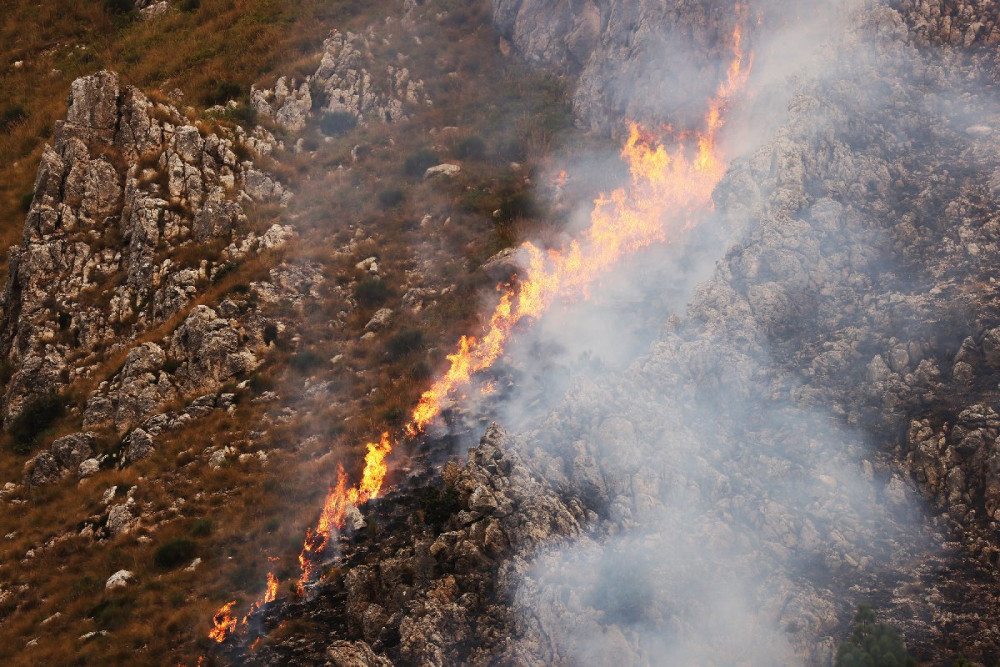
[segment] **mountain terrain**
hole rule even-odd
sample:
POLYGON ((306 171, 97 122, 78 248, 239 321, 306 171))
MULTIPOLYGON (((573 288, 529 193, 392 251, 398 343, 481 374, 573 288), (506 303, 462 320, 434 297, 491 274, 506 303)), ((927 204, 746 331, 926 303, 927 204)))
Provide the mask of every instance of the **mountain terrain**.
POLYGON ((406 0, 282 3, 259 0, 113 1, 61 8, 14 0, 0 43, 0 226, 9 249, 0 304, 3 452, 0 456, 0 655, 7 664, 840 664, 858 605, 867 604, 901 636, 918 665, 995 664, 1000 660, 1000 314, 995 267, 1000 245, 1000 11, 988 0, 752 3, 625 0, 406 0), (421 396, 452 362, 455 341, 487 324, 496 283, 518 285, 524 240, 557 250, 577 235, 593 201, 630 178, 617 155, 633 121, 652 137, 693 136, 708 107, 726 119, 721 147, 730 158, 703 217, 670 243, 640 249, 578 299, 518 325, 506 355, 448 403, 434 426, 397 444, 379 497, 352 507, 304 579, 303 542, 339 472, 357 479, 367 467, 365 441, 404 429, 421 396), (742 45, 753 63, 746 93, 712 108, 727 66, 742 45), (209 637, 230 602, 247 621, 235 632, 209 637))

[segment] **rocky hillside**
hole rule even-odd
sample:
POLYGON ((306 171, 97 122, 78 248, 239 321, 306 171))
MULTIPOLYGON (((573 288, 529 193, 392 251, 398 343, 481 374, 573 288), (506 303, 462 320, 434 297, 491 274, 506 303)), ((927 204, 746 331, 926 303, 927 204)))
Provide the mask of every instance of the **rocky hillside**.
MULTIPOLYGON (((10 664, 708 664, 832 664, 858 603, 872 603, 922 664, 950 664, 961 655, 986 666, 1000 660, 1000 540, 1000 313, 995 300, 1000 164, 996 9, 991 2, 873 2, 788 8, 779 3, 512 0, 393 2, 363 8, 345 1, 311 24, 292 63, 254 50, 262 73, 240 84, 141 67, 144 56, 64 82, 68 103, 45 141, 19 156, 38 168, 0 301, 3 372, 0 549, 0 656, 10 664), (671 247, 643 252, 588 297, 519 332, 519 344, 489 375, 497 394, 448 406, 445 424, 394 452, 388 494, 350 514, 313 583, 298 587, 298 550, 340 462, 356 473, 371 435, 399 428, 461 334, 478 330, 482 295, 519 268, 507 249, 529 236, 557 246, 578 227, 578 204, 620 177, 605 155, 630 118, 652 127, 696 128, 722 74, 737 29, 757 55, 755 85, 729 130, 733 160, 714 195, 715 214, 671 247), (244 608, 262 593, 267 571, 282 583, 241 634, 219 644, 207 638, 213 612, 232 599, 244 608)), ((183 1, 104 6, 113 43, 128 45, 162 29, 195 30, 276 16, 270 4, 183 1)), ((25 131, 26 117, 3 128, 25 131)))

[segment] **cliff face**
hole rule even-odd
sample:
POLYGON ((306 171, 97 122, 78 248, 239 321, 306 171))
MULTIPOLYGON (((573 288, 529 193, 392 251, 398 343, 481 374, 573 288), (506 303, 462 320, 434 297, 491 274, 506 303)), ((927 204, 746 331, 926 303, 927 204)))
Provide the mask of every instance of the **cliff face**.
MULTIPOLYGON (((10 276, 2 297, 2 353, 14 371, 4 399, 4 414, 9 423, 30 404, 91 373, 104 355, 130 352, 130 340, 182 311, 226 264, 251 243, 259 251, 277 246, 291 235, 290 228, 273 227, 259 237, 247 228, 243 206, 248 202, 281 202, 290 196, 279 183, 236 154, 253 155, 248 138, 220 136, 189 123, 174 107, 152 103, 137 89, 122 86, 115 74, 104 72, 74 82, 67 120, 57 125, 53 146, 45 148, 21 245, 11 252, 10 276), (173 258, 181 248, 193 250, 208 243, 229 248, 219 256, 191 252, 186 261, 173 258)), ((128 408, 98 391, 83 420, 88 426, 113 419, 122 433, 162 402, 221 381, 254 365, 252 355, 231 342, 223 355, 244 355, 202 368, 190 363, 186 381, 154 376, 167 360, 163 352, 143 370, 155 378, 128 400, 148 403, 141 409, 128 408)), ((179 347, 171 357, 181 363, 200 353, 179 347)))

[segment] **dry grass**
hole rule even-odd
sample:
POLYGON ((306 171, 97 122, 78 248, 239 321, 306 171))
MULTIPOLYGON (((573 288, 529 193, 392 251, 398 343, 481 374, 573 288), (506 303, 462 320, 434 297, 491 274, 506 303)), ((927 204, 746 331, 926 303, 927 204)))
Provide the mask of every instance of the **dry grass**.
MULTIPOLYGON (((213 648, 205 636, 211 615, 225 600, 238 599, 242 610, 260 591, 267 571, 272 568, 284 584, 298 576, 296 559, 306 527, 313 522, 339 460, 356 477, 367 440, 404 419, 460 335, 479 328, 478 305, 489 280, 475 269, 491 253, 545 227, 559 227, 542 210, 507 221, 503 229, 486 209, 515 190, 531 190, 527 179, 541 169, 548 151, 567 130, 562 91, 499 56, 484 2, 448 0, 424 8, 431 19, 418 23, 418 36, 436 48, 416 48, 411 36, 398 31, 382 49, 388 62, 405 53, 412 76, 424 79, 436 104, 400 125, 369 125, 327 143, 310 127, 304 135, 312 153, 278 155, 271 167, 297 194, 291 211, 301 238, 279 251, 249 258, 206 289, 184 310, 135 341, 158 341, 176 328, 196 304, 216 305, 225 295, 245 299, 245 287, 284 260, 319 262, 328 281, 320 301, 298 310, 279 307, 267 314, 285 322, 286 331, 267 355, 254 386, 272 386, 284 399, 266 408, 249 402, 256 389, 245 392, 234 414, 216 414, 160 439, 154 456, 123 471, 105 471, 79 485, 70 481, 28 493, 26 504, 0 516, 0 536, 16 531, 11 540, 0 540, 0 586, 29 585, 16 608, 0 608, 0 660, 6 664, 190 664, 213 648), (113 484, 136 485, 136 501, 159 519, 146 544, 133 534, 90 546, 75 537, 22 563, 24 553, 58 535, 77 532, 80 519, 103 512, 99 496, 113 484), (418 313, 405 313, 369 342, 360 340, 365 323, 381 304, 400 310, 410 270, 425 271, 423 286, 454 289, 418 313), (386 301, 349 311, 343 328, 330 325, 346 306, 337 285, 349 294, 365 276, 354 264, 376 255, 387 290, 386 301), (459 179, 423 182, 402 173, 406 155, 427 148, 464 167, 459 179), (195 540, 203 565, 194 573, 156 568, 152 559, 156 547, 179 536, 195 540), (240 452, 270 451, 269 464, 232 462, 216 472, 206 466, 205 448, 230 444, 240 452), (135 571, 139 583, 121 592, 104 592, 104 580, 121 566, 135 571), (485 154, 467 159, 455 157, 458 141, 471 135, 483 138, 485 154), (404 190, 404 202, 390 209, 379 204, 376 193, 392 188, 404 190), (424 344, 413 349, 391 345, 394 337, 418 331, 424 344), (332 392, 304 398, 305 382, 331 382, 332 392), (191 537, 193 522, 208 517, 214 526, 209 536, 191 537), (514 188, 508 163, 513 150, 524 165, 514 188), (341 251, 360 227, 368 239, 348 254, 341 251), (289 361, 305 353, 319 362, 299 369, 289 361), (78 636, 102 628, 110 633, 84 644, 78 636), (470 189, 484 194, 478 206, 469 205, 470 189), (290 420, 273 421, 286 407, 295 411, 290 420), (436 221, 427 229, 418 224, 426 213, 436 221), (355 145, 365 148, 357 163, 350 156, 355 145), (176 499, 185 499, 178 514, 169 511, 176 499), (62 616, 40 626, 58 610, 62 616), (338 365, 326 361, 343 354, 338 365)), ((179 86, 193 105, 203 105, 221 81, 270 82, 279 74, 308 72, 315 67, 315 52, 328 29, 379 18, 388 3, 252 0, 205 0, 196 14, 177 13, 159 21, 117 27, 93 5, 56 11, 15 0, 6 26, 51 21, 38 35, 17 35, 8 27, 0 29, 0 54, 27 65, 0 75, 0 90, 30 106, 29 119, 0 139, 0 243, 20 232, 21 216, 12 209, 19 192, 30 188, 41 145, 53 120, 64 114, 64 99, 71 77, 105 66, 119 70, 129 82, 166 91, 179 86), (78 26, 94 25, 88 38, 78 26), (87 51, 73 46, 89 38, 87 51), (59 64, 62 74, 46 74, 59 64)), ((122 366, 127 349, 103 359, 91 377, 71 388, 76 405, 122 366)), ((263 206, 249 217, 255 229, 293 217, 263 206)), ((19 478, 23 459, 0 455, 2 480, 19 478)), ((59 426, 63 432, 80 427, 77 415, 59 426)))

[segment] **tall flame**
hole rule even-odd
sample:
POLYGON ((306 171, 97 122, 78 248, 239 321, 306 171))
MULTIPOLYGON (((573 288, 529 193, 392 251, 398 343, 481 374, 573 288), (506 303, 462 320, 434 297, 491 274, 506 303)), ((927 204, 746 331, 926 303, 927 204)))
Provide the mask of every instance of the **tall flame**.
MULTIPOLYGON (((492 366, 504 351, 507 342, 519 321, 540 316, 555 300, 576 297, 592 282, 626 255, 652 244, 670 242, 713 208, 712 194, 727 168, 716 142, 730 101, 746 84, 752 59, 744 53, 742 25, 746 7, 737 4, 738 24, 732 35, 732 59, 706 113, 703 129, 694 135, 694 142, 686 142, 687 135, 674 135, 679 147, 670 152, 660 143, 651 143, 633 122, 621 154, 630 169, 631 183, 595 200, 589 227, 566 248, 544 250, 528 242, 522 246, 528 263, 517 282, 501 286, 499 300, 481 337, 462 336, 454 353, 447 356, 449 365, 444 375, 423 393, 403 431, 409 437, 418 436, 442 411, 445 399, 472 380, 474 374, 492 366), (686 144, 694 143, 698 150, 692 151, 686 144)), ((377 443, 368 443, 361 481, 357 486, 348 486, 345 470, 338 464, 336 483, 330 488, 315 528, 308 530, 299 559, 301 567, 300 588, 313 581, 332 532, 344 526, 349 509, 379 497, 388 471, 385 461, 394 444, 392 435, 385 431, 377 443)), ((215 616, 211 637, 221 642, 238 627, 230 601, 215 616)), ((242 621, 243 626, 261 605, 273 600, 277 582, 269 573, 268 590, 242 621)))

